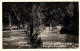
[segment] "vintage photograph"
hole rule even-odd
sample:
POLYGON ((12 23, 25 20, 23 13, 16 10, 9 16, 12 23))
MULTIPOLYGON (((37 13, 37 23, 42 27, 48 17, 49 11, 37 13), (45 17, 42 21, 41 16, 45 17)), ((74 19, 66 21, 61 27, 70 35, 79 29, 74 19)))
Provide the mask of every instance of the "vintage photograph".
POLYGON ((71 49, 69 48, 74 49, 79 48, 79 2, 2 2, 2 48, 5 49, 55 49, 57 48, 62 49, 60 48, 71 49))

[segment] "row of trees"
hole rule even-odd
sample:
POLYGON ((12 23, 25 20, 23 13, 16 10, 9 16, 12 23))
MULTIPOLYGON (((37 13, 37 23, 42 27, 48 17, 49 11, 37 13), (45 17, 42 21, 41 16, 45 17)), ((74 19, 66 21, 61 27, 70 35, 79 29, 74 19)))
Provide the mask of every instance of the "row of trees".
POLYGON ((41 44, 41 42, 40 38, 37 38, 41 31, 44 25, 46 26, 50 26, 50 25, 54 20, 55 25, 61 25, 64 27, 61 29, 61 33, 65 33, 74 35, 78 35, 79 25, 78 27, 79 22, 78 17, 79 19, 78 10, 79 12, 78 7, 78 3, 76 2, 70 2, 72 3, 68 2, 26 2, 28 3, 24 2, 3 2, 2 6, 3 4, 3 27, 5 27, 5 25, 9 25, 10 29, 12 25, 16 25, 19 26, 20 24, 25 25, 23 24, 27 25, 28 28, 26 28, 27 31, 30 36, 30 40, 32 45, 35 47, 37 47, 37 45, 41 44))
POLYGON ((61 3, 60 2, 56 3, 47 3, 47 7, 48 9, 47 10, 46 21, 44 21, 48 23, 49 26, 51 22, 54 22, 56 26, 57 25, 62 25, 63 26, 60 32, 64 34, 65 33, 75 35, 79 35, 79 13, 78 2, 70 2, 72 3, 66 2, 67 3, 63 2, 61 3))
POLYGON ((28 28, 26 28, 27 32, 27 33, 30 37, 30 43, 31 43, 33 47, 38 47, 36 46, 41 44, 41 40, 40 37, 38 38, 39 33, 40 35, 40 30, 42 29, 40 29, 42 25, 42 19, 44 19, 44 15, 42 13, 43 8, 41 7, 45 7, 43 5, 43 3, 3 3, 3 26, 9 25, 10 29, 12 25, 16 25, 19 26, 21 24, 26 24, 28 28), (6 23, 6 21, 7 21, 7 22, 6 23))

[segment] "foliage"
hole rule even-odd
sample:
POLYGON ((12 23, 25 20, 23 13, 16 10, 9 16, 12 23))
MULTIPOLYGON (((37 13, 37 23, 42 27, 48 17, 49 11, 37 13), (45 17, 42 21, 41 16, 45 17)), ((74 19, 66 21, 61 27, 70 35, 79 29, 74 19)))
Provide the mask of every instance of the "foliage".
POLYGON ((36 44, 35 40, 36 41, 41 39, 39 39, 37 38, 40 33, 40 32, 42 29, 40 28, 43 28, 43 25, 48 26, 46 25, 50 26, 50 24, 54 24, 51 22, 54 22, 57 27, 57 25, 61 25, 64 27, 61 29, 61 33, 64 33, 62 34, 66 33, 67 34, 78 35, 79 25, 78 27, 79 23, 78 17, 79 17, 78 13, 79 15, 78 10, 79 12, 78 7, 78 3, 76 2, 27 2, 29 3, 23 2, 3 2, 3 26, 6 25, 10 25, 8 24, 14 25, 18 25, 22 24, 23 26, 23 24, 28 25, 27 27, 29 28, 25 30, 30 31, 29 33, 30 35, 31 40, 30 41, 33 43, 31 44, 36 44), (35 35, 37 35, 36 37, 35 39, 35 35), (32 40, 33 38, 34 40, 33 42, 32 40), (9 17, 10 15, 10 19, 9 17))

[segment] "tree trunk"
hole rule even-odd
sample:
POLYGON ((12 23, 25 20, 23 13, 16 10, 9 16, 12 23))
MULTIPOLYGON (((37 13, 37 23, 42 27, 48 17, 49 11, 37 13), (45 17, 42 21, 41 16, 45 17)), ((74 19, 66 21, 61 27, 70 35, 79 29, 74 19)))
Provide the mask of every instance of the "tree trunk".
POLYGON ((11 20, 10 14, 9 16, 9 27, 10 31, 12 31, 11 20))
POLYGON ((32 37, 33 31, 33 24, 30 24, 30 37, 32 37))

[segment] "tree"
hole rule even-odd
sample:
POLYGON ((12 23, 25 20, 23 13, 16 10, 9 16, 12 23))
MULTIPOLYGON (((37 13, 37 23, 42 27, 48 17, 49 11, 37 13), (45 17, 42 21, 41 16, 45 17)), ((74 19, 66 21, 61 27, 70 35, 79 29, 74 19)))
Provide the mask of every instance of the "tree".
POLYGON ((3 10, 3 26, 5 27, 9 25, 10 30, 12 30, 11 25, 12 25, 11 20, 12 22, 11 17, 11 10, 9 9, 11 9, 10 5, 11 7, 10 3, 3 3, 3 7, 4 5, 3 10), (8 8, 7 6, 8 4, 8 8), (7 18, 9 19, 6 19, 7 18), (7 22, 6 23, 6 21, 7 21, 7 22))
POLYGON ((78 7, 75 7, 75 6, 78 6, 77 2, 75 3, 74 1, 73 3, 69 3, 67 7, 65 7, 65 9, 64 9, 65 11, 64 11, 65 16, 63 17, 63 27, 62 29, 61 32, 63 32, 63 33, 71 34, 71 35, 78 35, 78 25, 79 23, 78 23, 78 17, 80 17, 78 16, 78 7), (75 10, 76 10, 76 13, 75 10), (75 19, 77 19, 75 20, 75 19), (77 22, 75 23, 75 22, 77 22), (76 14, 77 13, 77 14, 76 14), (75 16, 76 15, 76 16, 75 16), (77 24, 76 24, 77 23, 77 24))
POLYGON ((32 5, 32 13, 31 13, 31 17, 30 17, 31 19, 30 19, 31 21, 30 21, 30 31, 31 33, 30 33, 30 36, 31 37, 30 40, 34 48, 35 47, 35 48, 37 47, 40 46, 41 43, 41 40, 40 37, 37 36, 39 35, 41 30, 40 29, 42 29, 40 27, 42 27, 42 20, 44 18, 44 15, 42 14, 42 6, 44 5, 42 3, 33 3, 33 5, 32 5), (39 39, 38 39, 39 38, 39 39))

